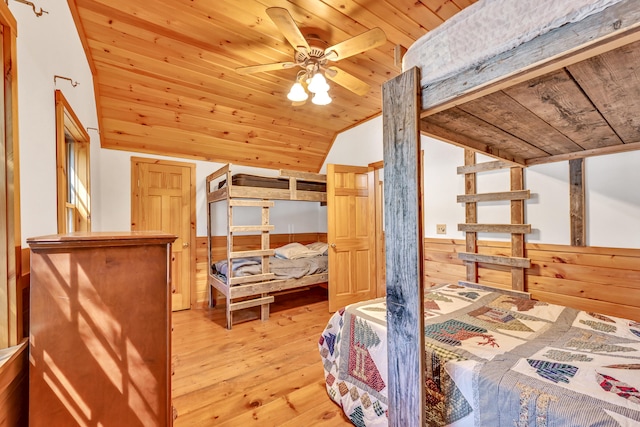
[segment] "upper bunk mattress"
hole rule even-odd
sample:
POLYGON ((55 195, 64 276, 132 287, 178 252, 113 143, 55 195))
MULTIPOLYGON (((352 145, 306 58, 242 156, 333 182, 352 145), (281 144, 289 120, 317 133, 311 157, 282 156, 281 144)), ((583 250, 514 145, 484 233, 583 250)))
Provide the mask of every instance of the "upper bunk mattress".
MULTIPOLYGON (((289 189, 289 179, 273 177, 266 177, 240 173, 232 176, 232 185, 267 188, 289 189)), ((326 192, 326 185, 325 183, 297 180, 297 190, 322 192, 326 192)), ((224 180, 219 183, 218 188, 223 188, 226 184, 226 180, 224 180)))
POLYGON ((425 86, 452 76, 462 71, 476 66, 492 57, 509 50, 565 24, 580 21, 593 14, 599 12, 622 0, 575 0, 569 1, 547 0, 479 0, 419 39, 409 48, 403 59, 403 70, 407 70, 415 66, 421 69, 421 87, 425 86))

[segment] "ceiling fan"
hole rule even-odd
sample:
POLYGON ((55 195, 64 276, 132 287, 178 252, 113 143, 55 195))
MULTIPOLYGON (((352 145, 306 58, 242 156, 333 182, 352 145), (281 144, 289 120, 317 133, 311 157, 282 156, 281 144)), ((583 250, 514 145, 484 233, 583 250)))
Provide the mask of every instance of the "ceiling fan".
POLYGON ((337 61, 380 46, 387 42, 385 33, 377 27, 332 46, 326 47, 327 43, 314 34, 304 36, 287 9, 279 7, 270 7, 265 11, 295 50, 293 61, 239 67, 234 70, 240 74, 248 74, 300 67, 296 80, 288 96, 294 105, 302 105, 308 97, 310 92, 314 95, 312 101, 317 104, 324 105, 331 102, 325 77, 355 93, 362 96, 369 92, 371 86, 352 75, 330 64, 337 61))

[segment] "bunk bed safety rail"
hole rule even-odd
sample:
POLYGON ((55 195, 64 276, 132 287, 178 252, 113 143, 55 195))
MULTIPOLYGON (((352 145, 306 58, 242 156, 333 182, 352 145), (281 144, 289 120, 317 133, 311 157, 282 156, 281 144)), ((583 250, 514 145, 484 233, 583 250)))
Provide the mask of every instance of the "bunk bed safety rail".
MULTIPOLYGON (((298 179, 309 182, 326 183, 326 175, 306 172, 302 172, 287 170, 280 170, 280 177, 289 179, 289 183, 290 199, 295 200, 306 200, 305 192, 298 189, 298 179)), ((309 196, 311 196, 314 201, 317 196, 315 192, 309 196)))
POLYGON ((295 171, 289 170, 279 170, 279 176, 283 178, 293 178, 302 180, 307 181, 323 183, 327 182, 326 174, 321 174, 306 172, 295 171))
POLYGON ((230 172, 230 170, 231 164, 228 164, 207 176, 206 180, 207 186, 207 193, 211 192, 211 183, 218 180, 220 178, 224 176, 226 179, 226 177, 230 172))

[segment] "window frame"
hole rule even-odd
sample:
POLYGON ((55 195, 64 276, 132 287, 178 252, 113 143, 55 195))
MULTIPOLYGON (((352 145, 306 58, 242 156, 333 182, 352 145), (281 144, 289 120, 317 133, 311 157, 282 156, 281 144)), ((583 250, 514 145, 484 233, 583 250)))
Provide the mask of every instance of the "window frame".
POLYGON ((72 231, 91 231, 90 164, 90 137, 61 91, 56 89, 55 94, 56 126, 56 159, 57 181, 57 213, 58 233, 66 233, 72 231), (69 203, 69 190, 71 179, 73 183, 73 188, 85 190, 78 197, 79 203, 69 203), (70 146, 74 149, 75 167, 73 171, 68 171, 67 162, 70 146), (68 217, 70 209, 72 214, 74 227, 71 231, 68 226, 68 217), (73 142, 71 145, 68 141, 70 138, 73 142))
POLYGON ((17 23, 5 2, 0 2, 0 36, 3 78, 2 82, 3 88, 2 110, 0 116, 1 124, 0 129, 4 134, 0 144, 0 203, 2 212, 0 216, 0 235, 3 239, 0 244, 0 349, 17 345, 26 333, 23 327, 23 292, 28 285, 28 281, 23 281, 21 248, 19 157, 17 96, 18 92, 16 51, 17 23))

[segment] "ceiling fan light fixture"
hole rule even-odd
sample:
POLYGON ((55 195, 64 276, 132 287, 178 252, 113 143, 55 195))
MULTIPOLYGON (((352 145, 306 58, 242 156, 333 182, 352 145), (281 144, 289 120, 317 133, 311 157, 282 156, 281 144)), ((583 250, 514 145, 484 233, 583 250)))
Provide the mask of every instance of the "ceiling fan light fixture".
POLYGON ((300 82, 296 82, 291 88, 287 96, 288 99, 294 102, 300 102, 304 101, 308 98, 308 94, 307 93, 300 82))
POLYGON ((327 91, 319 91, 321 92, 316 92, 312 99, 312 103, 316 104, 317 105, 326 105, 332 102, 332 98, 329 95, 327 91))
POLYGON ((369 30, 328 47, 328 43, 322 36, 322 29, 316 34, 315 29, 307 28, 307 34, 303 34, 297 23, 287 9, 282 7, 267 7, 266 12, 280 32, 295 50, 293 61, 238 67, 234 70, 241 75, 299 67, 303 69, 298 73, 295 84, 287 95, 293 106, 302 105, 313 93, 313 103, 320 105, 325 105, 331 103, 331 98, 328 94, 329 87, 325 77, 356 94, 363 96, 369 92, 370 86, 356 77, 336 67, 328 66, 328 62, 335 62, 384 45, 387 41, 384 31, 377 27, 369 30))
POLYGON ((308 90, 313 93, 328 92, 329 86, 324 76, 319 71, 313 75, 308 85, 308 90))

